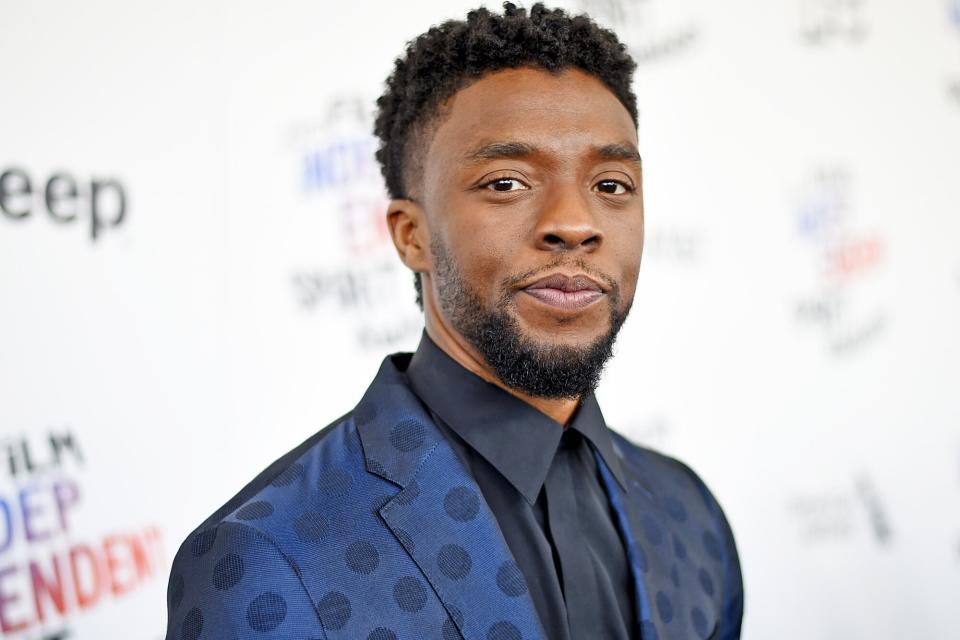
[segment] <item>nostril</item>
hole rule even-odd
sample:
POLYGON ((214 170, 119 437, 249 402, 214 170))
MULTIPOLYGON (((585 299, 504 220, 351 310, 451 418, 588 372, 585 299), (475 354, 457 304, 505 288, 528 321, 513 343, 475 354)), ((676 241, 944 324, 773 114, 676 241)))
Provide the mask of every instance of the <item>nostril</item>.
POLYGON ((560 245, 565 244, 564 240, 558 236, 553 234, 546 234, 544 237, 544 241, 549 244, 554 245, 560 245))

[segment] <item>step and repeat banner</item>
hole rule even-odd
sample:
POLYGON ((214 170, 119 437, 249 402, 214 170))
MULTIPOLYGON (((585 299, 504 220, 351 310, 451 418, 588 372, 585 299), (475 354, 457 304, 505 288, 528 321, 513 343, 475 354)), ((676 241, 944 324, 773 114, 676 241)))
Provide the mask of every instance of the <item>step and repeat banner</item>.
MULTIPOLYGON (((0 0, 0 636, 18 640, 159 640, 165 629, 165 590, 171 560, 184 536, 264 466, 355 405, 386 354, 415 348, 422 326, 410 276, 396 257, 384 225, 385 200, 371 132, 374 101, 405 42, 445 18, 463 17, 473 2, 390 2, 68 2, 0 0)), ((697 469, 718 496, 737 535, 745 577, 744 639, 956 639, 960 619, 960 0, 570 0, 561 4, 614 28, 636 57, 648 233, 636 300, 598 394, 610 425, 634 441, 681 458, 697 469)))

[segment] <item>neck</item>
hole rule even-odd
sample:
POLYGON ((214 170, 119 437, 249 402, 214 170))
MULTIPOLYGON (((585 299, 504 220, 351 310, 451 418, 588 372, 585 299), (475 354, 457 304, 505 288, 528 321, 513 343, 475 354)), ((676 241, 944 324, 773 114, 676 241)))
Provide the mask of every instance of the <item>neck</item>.
POLYGON ((506 385, 500 380, 479 352, 437 314, 432 305, 428 303, 425 315, 425 330, 433 342, 449 356, 465 368, 486 381, 495 385, 527 403, 565 427, 578 407, 581 398, 570 399, 566 398, 558 399, 527 395, 506 385))

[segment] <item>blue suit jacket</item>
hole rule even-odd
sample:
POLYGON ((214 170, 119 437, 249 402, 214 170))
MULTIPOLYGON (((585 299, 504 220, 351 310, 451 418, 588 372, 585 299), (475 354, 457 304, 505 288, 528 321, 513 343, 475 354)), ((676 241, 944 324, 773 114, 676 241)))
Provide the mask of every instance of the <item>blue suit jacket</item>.
MULTIPOLYGON (((247 638, 386 640, 528 640, 546 639, 522 575, 479 488, 409 386, 404 371, 411 354, 390 355, 356 408, 275 462, 187 537, 176 555, 169 580, 167 640, 225 640, 247 638)), ((627 479, 628 490, 624 493, 599 455, 595 456, 628 553, 642 640, 707 638, 725 640, 739 637, 743 603, 741 574, 733 537, 719 506, 701 480, 683 463, 635 445, 613 432, 614 446, 627 479)))

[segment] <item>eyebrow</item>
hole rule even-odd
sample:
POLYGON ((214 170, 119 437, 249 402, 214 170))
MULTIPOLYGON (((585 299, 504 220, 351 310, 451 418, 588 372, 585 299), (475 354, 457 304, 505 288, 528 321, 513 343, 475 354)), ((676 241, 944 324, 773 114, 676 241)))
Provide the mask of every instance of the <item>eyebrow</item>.
POLYGON ((597 151, 598 156, 604 160, 620 160, 635 163, 638 167, 642 165, 642 159, 637 149, 631 144, 616 143, 602 146, 597 151))
MULTIPOLYGON (((527 143, 511 141, 483 143, 467 152, 463 157, 467 164, 478 164, 485 161, 500 159, 525 158, 538 154, 542 151, 534 146, 527 143)), ((602 160, 620 160, 636 164, 638 167, 642 166, 641 156, 636 148, 632 144, 624 143, 614 143, 592 148, 593 152, 602 160)))

